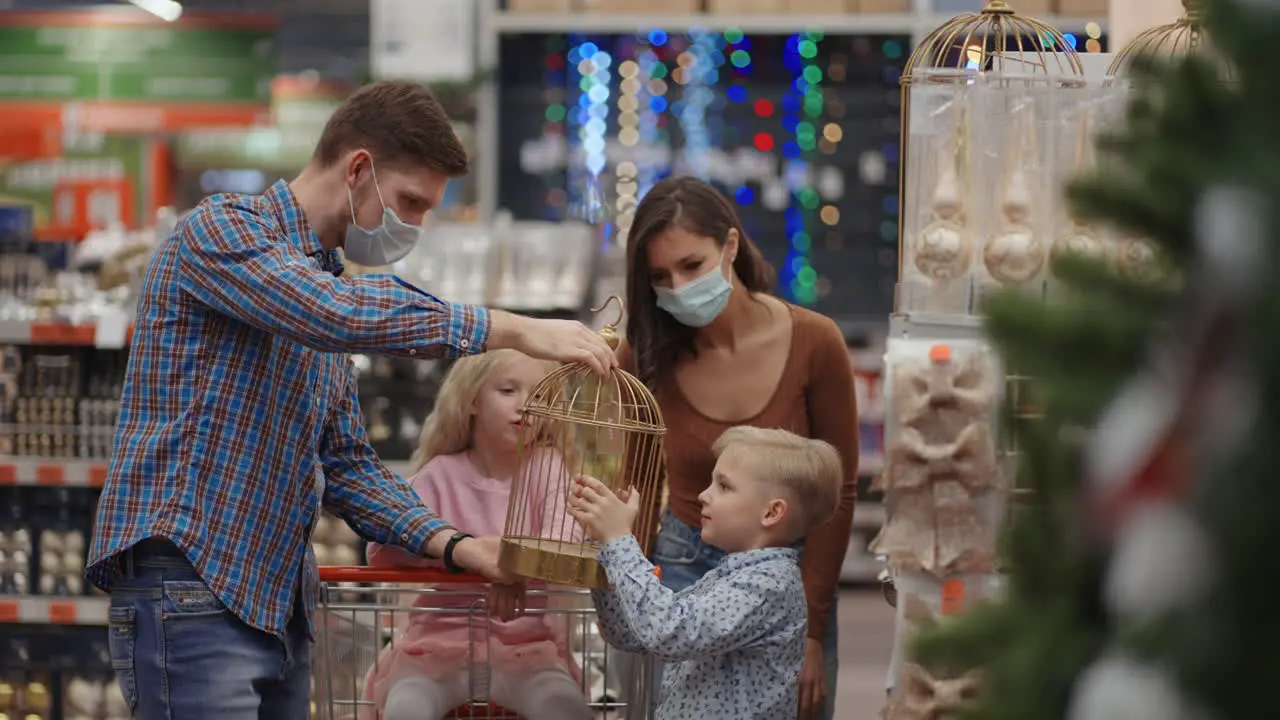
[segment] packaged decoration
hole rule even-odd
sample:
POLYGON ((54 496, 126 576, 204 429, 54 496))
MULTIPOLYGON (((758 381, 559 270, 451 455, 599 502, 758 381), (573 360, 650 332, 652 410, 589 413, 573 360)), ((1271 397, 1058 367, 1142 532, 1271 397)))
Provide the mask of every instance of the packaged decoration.
POLYGON ((1017 288, 1036 295, 1043 295, 1055 219, 1056 200, 1049 128, 1056 82, 1043 75, 1001 75, 986 77, 973 91, 975 111, 984 120, 972 130, 975 173, 988 191, 974 213, 975 232, 982 238, 977 277, 977 295, 979 299, 995 289, 1017 288))
POLYGON ((944 343, 894 339, 889 342, 887 356, 888 372, 886 434, 886 467, 872 487, 884 492, 888 520, 869 548, 874 553, 885 556, 895 571, 921 571, 940 577, 961 573, 988 573, 994 568, 996 532, 1003 509, 1000 473, 993 434, 994 409, 1000 385, 992 355, 980 343, 972 341, 944 343))
POLYGON ((979 73, 967 70, 931 69, 919 71, 913 81, 907 158, 901 278, 897 308, 902 311, 923 311, 951 314, 965 314, 971 311, 971 271, 975 255, 975 238, 971 230, 972 202, 970 195, 969 96, 979 73))

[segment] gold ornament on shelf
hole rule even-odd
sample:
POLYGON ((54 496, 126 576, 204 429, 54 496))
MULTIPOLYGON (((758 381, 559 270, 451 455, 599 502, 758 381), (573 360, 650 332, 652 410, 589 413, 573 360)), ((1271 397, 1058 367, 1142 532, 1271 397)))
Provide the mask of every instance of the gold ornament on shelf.
MULTIPOLYGON (((1075 256, 1103 262, 1108 261, 1108 244, 1096 229, 1073 214, 1068 213, 1068 226, 1055 240, 1052 252, 1052 258, 1054 262, 1068 256, 1075 256)), ((1093 107, 1083 107, 1077 125, 1077 132, 1074 169, 1077 175, 1092 169, 1095 164, 1093 129, 1093 107)))
POLYGON ((1034 157, 1035 139, 1034 121, 1029 101, 1014 109, 1014 132, 1013 151, 1008 154, 1006 174, 1002 189, 1001 211, 1004 221, 1002 229, 989 238, 983 250, 983 262, 992 278, 1003 284, 1018 285, 1031 281, 1040 271, 1046 258, 1044 244, 1034 227, 1034 202, 1032 182, 1028 168, 1028 156, 1034 157))
MULTIPOLYGON (((930 69, 975 70, 998 75, 1008 73, 1021 75, 1083 77, 1083 66, 1075 51, 1060 31, 1044 22, 1020 15, 1004 0, 990 0, 980 12, 962 13, 944 23, 921 40, 908 58, 901 75, 901 137, 903 142, 900 161, 899 196, 904 199, 917 190, 908 186, 907 170, 911 144, 912 87, 917 80, 928 76, 930 69)), ((899 202, 899 256, 905 259, 907 243, 919 240, 904 236, 908 202, 899 202)), ((938 226, 951 234, 938 233, 934 243, 943 247, 956 247, 961 237, 953 227, 938 226)))
POLYGON ((965 125, 962 116, 962 109, 955 112, 962 117, 955 123, 950 142, 944 142, 938 153, 936 182, 930 208, 934 219, 920 231, 915 241, 914 263, 919 273, 932 280, 945 282, 962 276, 970 265, 972 252, 970 234, 966 225, 965 194, 963 178, 965 125))
POLYGON ((1155 247, 1151 242, 1141 238, 1125 237, 1120 240, 1118 246, 1116 254, 1116 266, 1121 273, 1129 277, 1141 280, 1152 281, 1160 277, 1161 271, 1158 262, 1155 247))
MULTIPOLYGON (((666 431, 657 401, 643 383, 623 370, 615 369, 602 378, 583 362, 561 366, 534 386, 523 408, 520 432, 520 471, 513 483, 498 564, 507 572, 560 584, 592 588, 606 587, 607 579, 596 558, 600 544, 585 536, 566 510, 573 477, 592 475, 617 493, 631 488, 640 494, 641 511, 635 525, 638 530, 655 527, 657 518, 652 516, 661 487, 663 441, 666 431)), ((617 326, 624 312, 620 299, 612 296, 596 313, 616 301, 619 308, 618 320, 602 329, 600 335, 615 349, 619 341, 617 326)), ((647 554, 651 538, 646 534, 637 538, 647 554)))

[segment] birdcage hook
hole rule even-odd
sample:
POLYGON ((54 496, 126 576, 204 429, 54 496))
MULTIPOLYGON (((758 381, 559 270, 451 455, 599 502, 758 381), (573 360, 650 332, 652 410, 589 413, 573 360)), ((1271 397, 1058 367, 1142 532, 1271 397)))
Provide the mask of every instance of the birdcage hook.
POLYGON ((591 308, 590 313, 597 314, 603 312, 611 303, 616 302, 618 307, 616 319, 612 322, 607 324, 601 329, 599 333, 604 340, 609 344, 612 349, 617 349, 620 339, 618 332, 618 325, 621 323, 625 313, 625 308, 620 298, 615 295, 611 295, 602 305, 597 308, 591 308))

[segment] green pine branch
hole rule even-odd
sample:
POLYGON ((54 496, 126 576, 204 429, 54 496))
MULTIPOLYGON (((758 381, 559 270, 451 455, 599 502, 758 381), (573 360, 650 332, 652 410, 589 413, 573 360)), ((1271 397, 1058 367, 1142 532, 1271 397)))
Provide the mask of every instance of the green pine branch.
POLYGON ((1057 720, 1065 715, 1076 678, 1117 636, 1100 602, 1106 559, 1102 550, 1092 545, 1082 513, 1081 452, 1089 430, 1125 382, 1143 365, 1153 338, 1170 325, 1181 278, 1194 258, 1194 208, 1206 185, 1224 176, 1223 159, 1230 157, 1234 141, 1211 129, 1230 126, 1239 111, 1238 100, 1222 88, 1212 67, 1194 60, 1168 63, 1138 62, 1134 69, 1138 84, 1123 127, 1101 138, 1099 170, 1071 184, 1066 197, 1075 216, 1154 243, 1166 274, 1161 282, 1126 276, 1096 261, 1064 257, 1053 269, 1068 291, 1050 304, 1012 292, 994 296, 986 305, 986 332, 1008 369, 1033 379, 1035 417, 1028 417, 1025 408, 1006 408, 1001 424, 1021 451, 1017 482, 1034 493, 1031 502, 1015 511, 1001 538, 1001 559, 1009 580, 1005 598, 922 632, 912 645, 915 658, 936 673, 956 673, 980 667, 985 675, 982 696, 960 716, 977 720, 1057 720))

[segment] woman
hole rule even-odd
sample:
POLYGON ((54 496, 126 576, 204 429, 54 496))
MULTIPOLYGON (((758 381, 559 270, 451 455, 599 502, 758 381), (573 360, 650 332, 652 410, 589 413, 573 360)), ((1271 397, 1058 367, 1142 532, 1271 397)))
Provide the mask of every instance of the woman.
POLYGON ((745 234, 729 202, 709 184, 693 178, 669 178, 656 184, 638 205, 629 234, 627 276, 627 342, 619 350, 619 362, 653 390, 669 430, 664 441, 669 500, 653 550, 655 564, 661 565, 664 584, 677 590, 687 587, 719 563, 721 552, 701 542, 699 494, 709 485, 715 460, 711 445, 727 427, 744 424, 785 430, 831 443, 842 455, 844 478, 842 497, 835 519, 805 538, 802 568, 809 611, 808 641, 800 691, 800 718, 833 718, 838 646, 835 606, 838 578, 848 544, 855 498, 858 455, 857 411, 853 375, 842 333, 830 319, 770 296, 773 270, 745 234))

